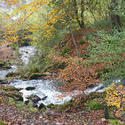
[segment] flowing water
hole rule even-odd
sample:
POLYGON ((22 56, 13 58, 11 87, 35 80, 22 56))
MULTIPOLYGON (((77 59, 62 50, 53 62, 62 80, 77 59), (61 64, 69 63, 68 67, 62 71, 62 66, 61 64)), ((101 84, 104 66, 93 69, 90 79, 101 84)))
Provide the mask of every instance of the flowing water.
POLYGON ((12 65, 10 69, 0 71, 0 79, 5 79, 6 75, 11 72, 15 72, 17 68, 17 67, 18 66, 14 65, 13 66, 12 65))
MULTIPOLYGON (((54 85, 55 81, 57 85, 58 82, 57 81, 51 80, 47 79, 49 80, 38 79, 40 80, 29 80, 25 81, 21 80, 14 80, 9 83, 10 86, 14 86, 14 87, 22 89, 20 91, 22 94, 24 101, 24 102, 28 101, 30 97, 35 96, 37 101, 36 100, 36 104, 39 108, 40 104, 46 105, 51 104, 57 104, 55 105, 63 104, 71 100, 73 96, 80 95, 78 94, 83 94, 83 93, 87 95, 93 92, 104 92, 105 90, 108 86, 103 83, 100 83, 84 91, 85 92, 79 91, 73 91, 69 93, 67 93, 61 92, 57 90, 55 84, 54 85)), ((26 65, 29 63, 29 58, 35 55, 36 51, 37 51, 34 47, 30 46, 25 46, 27 47, 21 47, 19 48, 19 52, 21 55, 20 59, 21 59, 25 66, 26 65)), ((6 75, 10 72, 15 72, 17 68, 17 66, 13 65, 15 66, 11 66, 11 69, 0 71, 0 79, 5 79, 6 75)), ((118 80, 112 80, 112 82, 110 82, 110 86, 114 82, 118 84, 121 83, 123 83, 124 86, 125 80, 125 79, 120 79, 118 80)))
MULTIPOLYGON (((31 96, 36 96, 38 100, 38 101, 36 102, 38 107, 41 103, 45 105, 52 104, 63 104, 71 100, 73 96, 77 95, 78 94, 82 92, 74 91, 70 93, 66 93, 57 91, 56 87, 54 85, 55 81, 57 85, 57 81, 51 80, 44 80, 41 79, 37 80, 29 80, 25 81, 21 80, 14 80, 9 83, 10 86, 15 86, 13 87, 20 88, 21 90, 21 92, 25 103, 31 96), (26 88, 31 88, 31 90, 30 90, 26 88)), ((25 66, 26 65, 29 63, 29 58, 34 56, 37 50, 34 47, 30 46, 19 47, 19 52, 21 55, 20 59, 21 59, 25 66)), ((11 69, 7 70, 0 71, 0 79, 5 79, 7 74, 10 72, 15 72, 17 68, 16 66, 12 66, 11 69)))

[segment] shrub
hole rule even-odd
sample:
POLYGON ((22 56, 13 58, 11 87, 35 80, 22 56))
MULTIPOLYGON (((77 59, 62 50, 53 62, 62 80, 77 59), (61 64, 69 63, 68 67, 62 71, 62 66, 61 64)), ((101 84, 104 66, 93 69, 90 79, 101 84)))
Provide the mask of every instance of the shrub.
POLYGON ((125 107, 125 91, 122 85, 117 86, 115 85, 117 84, 113 83, 112 87, 108 87, 106 90, 106 98, 105 99, 107 103, 107 106, 110 106, 115 107, 115 116, 120 116, 118 115, 122 112, 120 111, 124 111, 125 109, 124 105, 125 107))
POLYGON ((80 41, 80 45, 82 45, 86 42, 83 40, 82 40, 80 41))
POLYGON ((89 45, 88 50, 90 57, 88 61, 89 64, 104 63, 106 64, 107 68, 111 69, 110 70, 110 72, 101 72, 100 78, 106 79, 115 78, 123 78, 121 77, 125 76, 125 71, 123 70, 125 67, 125 59, 124 57, 125 49, 124 45, 125 46, 124 42, 125 40, 125 32, 120 32, 120 33, 115 30, 110 30, 112 31, 103 31, 97 32, 97 34, 92 37, 92 36, 89 37, 90 41, 89 39, 90 47, 89 45))
POLYGON ((88 107, 86 108, 89 110, 97 110, 104 109, 104 105, 102 104, 101 104, 95 100, 90 100, 92 101, 86 101, 88 102, 84 105, 88 107))
POLYGON ((61 53, 61 56, 64 56, 62 57, 67 56, 70 52, 70 48, 64 47, 61 53))

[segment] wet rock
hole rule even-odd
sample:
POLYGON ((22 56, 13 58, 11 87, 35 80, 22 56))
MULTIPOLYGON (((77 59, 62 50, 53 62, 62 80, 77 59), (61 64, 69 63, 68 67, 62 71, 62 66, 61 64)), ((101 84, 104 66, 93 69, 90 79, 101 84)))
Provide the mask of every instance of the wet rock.
POLYGON ((3 80, 0 80, 0 84, 6 84, 8 83, 3 80))
POLYGON ((6 93, 7 96, 10 97, 14 98, 16 101, 23 101, 23 99, 22 95, 21 95, 17 93, 6 93))
POLYGON ((17 75, 19 75, 13 72, 9 72, 6 76, 7 77, 12 77, 17 75))
POLYGON ((36 107, 37 107, 37 102, 41 100, 41 98, 36 95, 32 96, 30 96, 29 99, 30 100, 33 102, 33 106, 36 107))
POLYGON ((24 103, 27 105, 28 105, 29 101, 30 100, 26 100, 24 103))
POLYGON ((44 74, 39 73, 41 74, 38 73, 33 73, 29 78, 30 80, 34 79, 38 79, 43 76, 47 76, 44 74))
POLYGON ((35 87, 27 87, 26 90, 30 91, 31 90, 35 90, 35 87))
POLYGON ((2 67, 6 64, 4 62, 0 62, 0 67, 2 67))
POLYGON ((49 96, 46 96, 41 99, 42 100, 47 100, 45 99, 49 96))
POLYGON ((39 109, 45 108, 45 105, 41 103, 39 107, 39 109))

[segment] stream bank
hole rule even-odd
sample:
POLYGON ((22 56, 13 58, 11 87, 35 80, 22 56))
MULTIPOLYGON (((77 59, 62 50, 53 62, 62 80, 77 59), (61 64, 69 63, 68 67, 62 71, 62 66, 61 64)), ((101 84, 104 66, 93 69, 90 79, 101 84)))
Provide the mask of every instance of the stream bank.
MULTIPOLYGON (((94 125, 96 124, 103 125, 107 124, 108 120, 105 120, 103 100, 104 100, 104 95, 102 94, 107 86, 101 83, 92 87, 84 92, 80 91, 74 91, 66 93, 56 90, 56 85, 61 84, 56 81, 48 79, 48 80, 41 79, 33 80, 24 80, 14 79, 16 80, 9 81, 9 83, 5 85, 0 85, 4 87, 0 90, 4 91, 0 94, 0 100, 4 100, 3 97, 8 100, 10 104, 6 104, 7 101, 0 103, 1 109, 1 114, 4 109, 5 111, 4 115, 0 116, 0 118, 1 118, 6 121, 5 119, 6 115, 7 115, 8 122, 9 121, 13 124, 20 124, 18 123, 24 124, 24 123, 28 124, 32 122, 35 124, 45 124, 47 123, 51 125, 52 119, 54 119, 54 123, 57 124, 76 124, 76 125, 80 124, 82 125, 87 123, 89 125, 94 125), (10 114, 14 115, 13 113, 14 111, 17 117, 17 121, 10 121, 15 118, 13 116, 11 120, 10 117, 7 113, 6 108, 9 110, 10 114), (35 107, 39 107, 43 109, 39 111, 37 111, 35 107), (23 117, 26 112, 25 118, 27 119, 23 121, 23 117), (17 110, 21 110, 19 114, 16 114, 17 110), (27 105, 23 104, 22 101, 23 100, 27 105), (30 120, 34 117, 35 114, 34 121, 30 120), (36 116, 38 120, 38 121, 35 120, 36 116), (14 90, 14 88, 17 88, 17 90, 14 90), (6 88, 7 87, 13 87, 11 88, 6 88), (30 113, 32 114, 33 113, 34 115, 30 115, 30 113), (17 94, 14 94, 15 92, 16 91, 17 94), (2 89, 5 87, 6 89, 2 89), (56 106, 52 105, 55 104, 56 106), (5 92, 8 91, 7 93, 5 92), (81 104, 78 103, 80 102, 81 104)), ((29 61, 29 57, 34 55, 34 51, 33 53, 31 47, 25 47, 21 49, 22 56, 20 58, 22 61, 27 62, 23 65, 27 65, 29 61), (31 54, 30 56, 28 55, 31 54)), ((16 66, 12 66, 10 69, 1 71, 1 76, 3 80, 7 74, 11 72, 15 72, 17 68, 16 66)), ((125 80, 117 80, 113 82, 121 83, 125 80)))

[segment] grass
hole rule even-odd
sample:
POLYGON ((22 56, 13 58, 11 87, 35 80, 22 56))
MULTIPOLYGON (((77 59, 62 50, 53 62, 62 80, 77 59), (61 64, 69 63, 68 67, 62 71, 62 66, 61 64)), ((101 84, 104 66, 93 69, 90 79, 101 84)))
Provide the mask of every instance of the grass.
POLYGON ((110 119, 109 122, 109 124, 114 125, 125 125, 125 123, 120 123, 118 120, 114 119, 110 119))

